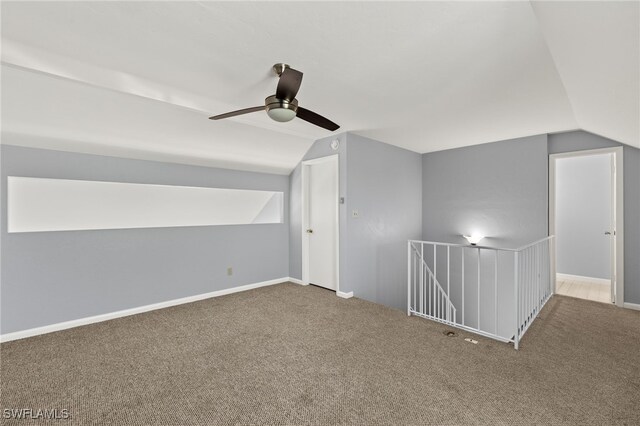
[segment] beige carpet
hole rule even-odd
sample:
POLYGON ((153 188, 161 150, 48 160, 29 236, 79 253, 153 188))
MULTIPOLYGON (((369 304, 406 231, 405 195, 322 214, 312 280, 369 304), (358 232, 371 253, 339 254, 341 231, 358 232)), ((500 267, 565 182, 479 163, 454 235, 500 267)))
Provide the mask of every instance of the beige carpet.
MULTIPOLYGON (((509 345, 478 337, 479 345, 464 342, 465 332, 451 338, 443 335, 447 327, 358 299, 342 300, 327 290, 290 284, 282 284, 0 345, 1 408, 68 409, 72 419, 49 424, 175 425, 262 424, 287 425, 310 424, 394 425, 461 424, 574 424, 579 425, 640 424, 640 312, 618 309, 605 304, 555 296, 529 330, 517 352, 509 345)), ((49 422, 2 421, 6 424, 41 424, 49 422)))

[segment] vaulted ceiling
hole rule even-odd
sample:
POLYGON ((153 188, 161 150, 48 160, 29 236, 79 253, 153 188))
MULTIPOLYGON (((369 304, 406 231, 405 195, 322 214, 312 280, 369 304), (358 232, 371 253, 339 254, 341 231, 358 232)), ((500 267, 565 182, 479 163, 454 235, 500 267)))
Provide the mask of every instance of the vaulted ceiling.
POLYGON ((640 2, 284 2, 122 2, 2 2, 2 143, 288 174, 315 140, 332 133, 299 120, 277 124, 261 112, 217 122, 206 119, 210 115, 262 104, 265 97, 274 93, 278 78, 269 69, 275 62, 286 62, 305 73, 298 99, 301 105, 324 115, 343 126, 338 132, 349 131, 421 153, 536 134, 582 129, 640 148, 640 2))

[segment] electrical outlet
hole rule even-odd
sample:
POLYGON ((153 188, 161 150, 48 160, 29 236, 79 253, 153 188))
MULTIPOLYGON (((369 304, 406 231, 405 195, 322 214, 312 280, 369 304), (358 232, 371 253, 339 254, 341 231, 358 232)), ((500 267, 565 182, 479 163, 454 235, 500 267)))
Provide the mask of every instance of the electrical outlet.
POLYGON ((232 267, 228 267, 227 270, 227 274, 228 276, 232 276, 233 274, 233 269, 232 267))
POLYGON ((359 211, 357 209, 353 209, 355 210, 352 210, 352 217, 354 218, 358 218, 359 216, 359 211))

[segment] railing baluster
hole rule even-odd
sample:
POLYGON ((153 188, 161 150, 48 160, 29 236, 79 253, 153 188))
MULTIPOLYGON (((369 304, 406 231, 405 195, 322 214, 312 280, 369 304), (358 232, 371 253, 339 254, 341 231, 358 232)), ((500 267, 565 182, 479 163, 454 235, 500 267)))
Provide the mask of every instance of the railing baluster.
POLYGON ((439 287, 438 290, 438 316, 439 318, 444 319, 442 313, 442 292, 439 287))
MULTIPOLYGON (((447 298, 450 302, 451 299, 450 286, 450 246, 447 246, 447 298)), ((450 320, 450 314, 448 311, 448 320, 450 320)))
POLYGON ((413 309, 414 311, 418 311, 417 287, 417 282, 416 278, 417 272, 417 254, 416 252, 413 258, 414 261, 413 264, 413 309))
POLYGON ((545 261, 547 264, 546 276, 547 280, 547 287, 545 296, 545 300, 551 293, 551 281, 552 283, 551 276, 551 240, 548 240, 546 247, 546 252, 545 261))
POLYGON ((532 317, 537 305, 535 300, 536 284, 536 250, 534 245, 531 251, 531 263, 530 267, 531 285, 531 295, 530 318, 532 317))
POLYGON ((533 298, 534 281, 533 277, 534 257, 534 250, 530 248, 529 253, 528 275, 529 279, 529 298, 528 302, 529 304, 527 314, 528 323, 530 321, 531 314, 533 307, 533 302, 534 296, 533 298))
POLYGON ((430 275, 431 279, 430 278, 429 293, 428 291, 429 299, 428 304, 429 308, 429 312, 431 316, 435 316, 435 311, 433 308, 433 301, 435 293, 435 287, 434 280, 432 275, 430 275))
POLYGON ((429 315, 431 314, 430 309, 430 307, 428 303, 429 294, 431 286, 431 275, 426 272, 426 265, 423 265, 423 268, 425 268, 425 276, 426 274, 425 283, 425 291, 424 295, 425 301, 425 314, 429 315))
POLYGON ((525 292, 526 286, 526 277, 525 273, 526 255, 526 251, 523 251, 522 256, 522 271, 520 272, 520 276, 522 288, 521 295, 521 307, 520 314, 521 318, 519 320, 519 325, 522 326, 524 322, 524 317, 526 310, 525 302, 526 290, 525 292))
POLYGON ((528 318, 530 323, 533 311, 534 313, 535 301, 535 270, 534 272, 535 264, 535 246, 530 249, 530 263, 529 268, 530 268, 529 272, 530 278, 530 300, 529 313, 528 318))
POLYGON ((481 278, 481 251, 479 247, 477 250, 477 327, 480 331, 481 328, 480 323, 480 300, 481 278))
POLYGON ((523 323, 526 323, 526 317, 528 313, 528 304, 527 306, 528 300, 528 263, 529 253, 528 249, 522 254, 524 255, 523 264, 523 287, 524 285, 523 292, 524 299, 523 312, 523 323))
POLYGON ((429 314, 428 306, 427 301, 428 293, 429 289, 430 277, 426 271, 426 265, 423 264, 422 267, 425 271, 424 272, 424 282, 423 286, 424 286, 422 295, 423 313, 427 315, 429 314))
MULTIPOLYGON (((429 315, 434 316, 432 315, 431 304, 431 293, 432 285, 431 276, 429 273, 429 285, 427 289, 426 303, 429 315)), ((425 267, 426 269, 426 264, 425 267)))
POLYGON ((542 275, 541 270, 542 267, 541 262, 541 246, 536 246, 536 275, 537 281, 536 290, 536 301, 537 303, 536 312, 539 313, 541 308, 541 279, 542 275))
POLYGON ((498 332, 498 252, 496 249, 494 252, 494 312, 494 332, 497 336, 498 332))
MULTIPOLYGON (((420 267, 420 312, 424 314, 426 312, 423 308, 423 298, 424 276, 424 266, 421 262, 420 267)), ((421 260, 425 259, 424 258, 424 243, 420 243, 420 251, 421 249, 420 256, 421 260)))
POLYGON ((531 263, 531 250, 527 249, 527 263, 526 267, 527 289, 527 297, 525 305, 525 313, 524 311, 525 316, 524 319, 526 325, 528 318, 529 320, 529 307, 530 303, 531 303, 529 299, 531 296, 531 275, 529 272, 529 267, 531 263))
POLYGON ((412 273, 411 269, 412 260, 411 243, 412 242, 408 241, 407 246, 407 315, 410 316, 411 312, 411 273, 412 273))
POLYGON ((548 284, 548 292, 547 296, 550 296, 553 292, 553 287, 552 266, 552 256, 553 250, 552 248, 553 240, 549 238, 547 247, 548 253, 547 259, 548 263, 548 269, 547 276, 549 281, 548 284))
POLYGON ((462 256, 462 277, 461 281, 462 285, 462 299, 461 320, 461 324, 464 325, 465 323, 465 297, 464 299, 465 293, 465 266, 464 257, 465 250, 463 246, 461 250, 462 256))
POLYGON ((426 265, 422 265, 425 270, 425 290, 424 294, 425 302, 425 312, 429 315, 431 314, 430 307, 428 303, 427 302, 431 286, 431 275, 427 273, 426 269, 427 267, 426 265))
POLYGON ((519 285, 518 281, 519 275, 518 261, 519 263, 518 254, 517 250, 514 254, 514 289, 515 313, 515 317, 516 321, 514 335, 514 347, 517 351, 519 344, 520 315, 519 312, 520 300, 519 293, 519 285))
POLYGON ((437 280, 437 247, 434 243, 433 248, 433 273, 436 280, 437 280))
POLYGON ((434 287, 434 310, 436 314, 437 317, 440 318, 439 306, 438 305, 438 300, 440 296, 440 293, 439 288, 434 287))
MULTIPOLYGON (((434 243, 433 248, 433 268, 434 280, 437 281, 437 247, 434 243)), ((437 312, 436 299, 435 285, 434 287, 434 293, 433 298, 434 312, 437 317, 439 313, 437 312)))
MULTIPOLYGON (((430 316, 434 316, 434 312, 432 306, 432 295, 434 288, 433 276, 429 273, 430 281, 429 279, 428 296, 428 300, 427 304, 430 316)), ((427 267, 429 266, 424 266, 427 267)))
POLYGON ((533 301, 532 308, 532 312, 538 313, 538 300, 537 296, 538 290, 538 252, 537 248, 539 247, 535 246, 533 252, 533 259, 532 266, 533 272, 532 277, 534 280, 533 290, 532 303, 533 301))
POLYGON ((533 303, 534 295, 533 297, 534 283, 533 277, 534 257, 534 251, 532 247, 529 251, 528 278, 529 276, 529 299, 528 303, 529 303, 527 315, 527 322, 530 322, 531 314, 533 307, 533 303))
POLYGON ((524 323, 526 323, 526 319, 528 315, 528 306, 529 284, 529 276, 528 272, 529 256, 529 251, 528 248, 525 252, 523 268, 524 278, 524 283, 525 287, 524 289, 525 301, 523 313, 524 317, 523 316, 524 323))

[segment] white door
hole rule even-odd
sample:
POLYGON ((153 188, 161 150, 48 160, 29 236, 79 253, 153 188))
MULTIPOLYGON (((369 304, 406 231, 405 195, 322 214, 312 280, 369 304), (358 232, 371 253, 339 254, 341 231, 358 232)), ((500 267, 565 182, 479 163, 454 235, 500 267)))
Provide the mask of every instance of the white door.
POLYGON ((306 201, 306 218, 303 222, 303 234, 307 241, 307 252, 308 282, 332 290, 337 290, 337 281, 338 267, 337 263, 338 241, 338 166, 337 155, 307 162, 304 166, 305 180, 307 192, 306 201))
POLYGON ((617 256, 616 252, 617 248, 616 213, 617 204, 616 199, 616 195, 617 191, 616 186, 617 182, 616 175, 616 154, 610 154, 610 183, 611 187, 610 196, 610 225, 609 229, 605 231, 605 235, 608 235, 610 240, 610 267, 611 285, 610 294, 612 303, 616 303, 617 283, 617 256))
POLYGON ((605 298, 619 306, 623 306, 623 246, 618 238, 622 233, 623 226, 622 197, 622 175, 619 170, 622 166, 622 148, 607 148, 550 155, 550 215, 549 220, 550 232, 556 236, 556 267, 559 275, 565 274, 564 281, 571 280, 584 284, 593 283, 606 285, 588 285, 588 291, 579 291, 584 285, 557 287, 557 293, 605 302, 605 298), (606 291, 610 292, 607 298, 606 291))

